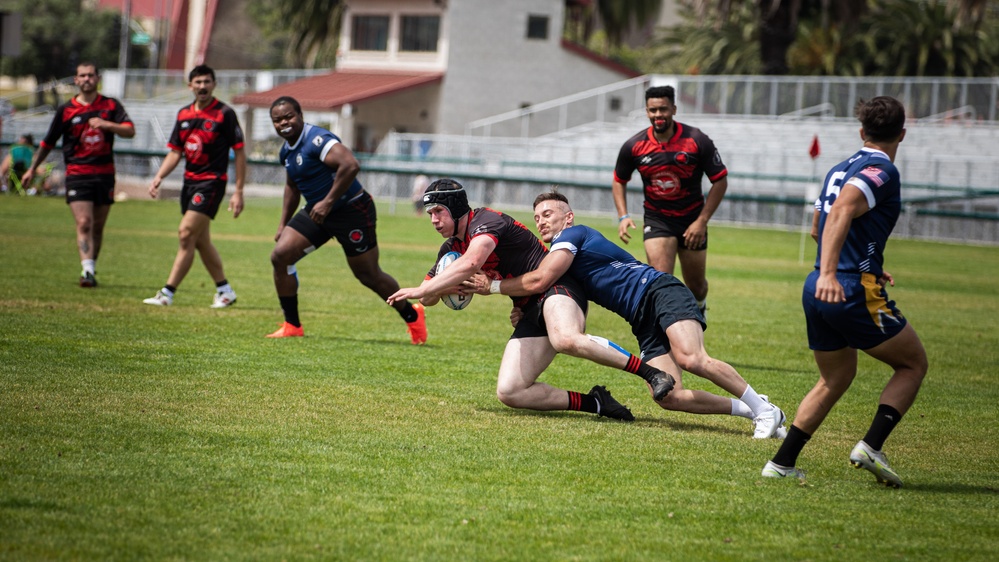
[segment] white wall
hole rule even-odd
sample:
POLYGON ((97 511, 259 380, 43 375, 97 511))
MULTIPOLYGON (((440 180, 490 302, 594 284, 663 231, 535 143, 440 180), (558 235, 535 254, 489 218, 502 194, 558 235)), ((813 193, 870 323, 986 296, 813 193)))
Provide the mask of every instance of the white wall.
POLYGON ((563 49, 561 43, 564 0, 448 0, 450 47, 448 55, 448 68, 443 84, 438 132, 448 134, 463 134, 465 125, 470 121, 517 109, 524 104, 539 103, 624 79, 623 75, 563 49), (526 39, 528 15, 549 15, 548 39, 544 40, 526 39))

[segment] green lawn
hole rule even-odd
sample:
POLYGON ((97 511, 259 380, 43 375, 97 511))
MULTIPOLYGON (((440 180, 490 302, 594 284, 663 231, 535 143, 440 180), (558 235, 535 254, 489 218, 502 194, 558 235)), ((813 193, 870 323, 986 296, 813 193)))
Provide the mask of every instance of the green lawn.
MULTIPOLYGON (((586 393, 593 384, 606 384, 639 418, 630 425, 579 413, 540 413, 508 409, 495 399, 495 376, 509 329, 507 299, 479 296, 464 310, 428 309, 429 344, 413 347, 398 316, 352 278, 335 243, 299 263, 304 339, 265 340, 281 318, 268 263, 280 202, 252 199, 238 220, 221 211, 213 233, 239 301, 231 310, 209 310, 214 285, 198 262, 168 309, 142 305, 164 282, 176 251, 177 203, 132 200, 114 205, 98 270, 99 289, 80 290, 71 214, 61 199, 0 197, 0 272, 0 560, 813 560, 993 560, 999 550, 999 284, 999 249, 896 240, 889 243, 887 266, 898 283, 889 293, 920 333, 931 367, 920 397, 885 447, 907 487, 890 491, 847 463, 848 452, 867 429, 889 370, 865 356, 859 377, 802 454, 799 466, 809 471, 806 485, 761 479, 760 470, 780 443, 751 440, 751 423, 741 418, 666 413, 654 404, 638 378, 573 358, 560 356, 541 380, 586 393)), ((734 365, 752 385, 791 415, 817 378, 800 312, 800 287, 811 262, 798 263, 799 232, 711 227, 708 351, 734 365)), ((433 263, 440 240, 425 218, 385 214, 378 225, 382 267, 406 286, 418 284, 433 263)), ((594 306, 588 329, 637 352, 626 322, 594 306)), ((610 220, 582 220, 612 236, 610 220)), ((686 386, 715 389, 687 374, 686 386)))

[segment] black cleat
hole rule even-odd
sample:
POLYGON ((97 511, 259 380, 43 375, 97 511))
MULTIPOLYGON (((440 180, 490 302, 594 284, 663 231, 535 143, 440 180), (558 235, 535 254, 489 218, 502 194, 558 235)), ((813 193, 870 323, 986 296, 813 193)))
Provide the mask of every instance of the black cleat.
POLYGON ((670 374, 660 371, 653 376, 653 380, 649 383, 652 389, 654 400, 658 402, 664 399, 673 389, 675 384, 675 380, 670 374))
POLYGON ((608 390, 603 386, 594 386, 588 394, 597 400, 599 407, 599 416, 628 421, 634 421, 635 419, 630 410, 613 398, 608 390))
POLYGON ((79 283, 80 287, 87 288, 92 288, 97 287, 98 284, 94 274, 88 272, 84 272, 79 279, 79 283))

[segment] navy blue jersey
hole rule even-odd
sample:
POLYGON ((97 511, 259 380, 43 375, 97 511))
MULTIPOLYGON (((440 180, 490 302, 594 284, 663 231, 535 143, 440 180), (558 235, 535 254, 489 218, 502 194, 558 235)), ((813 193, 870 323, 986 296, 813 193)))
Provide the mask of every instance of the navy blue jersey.
MULTIPOLYGON (((280 161, 285 167, 288 177, 301 193, 307 203, 306 208, 310 209, 316 203, 324 199, 329 193, 333 185, 336 172, 324 163, 324 159, 333 146, 341 141, 338 137, 326 129, 306 123, 300 136, 293 146, 285 142, 280 151, 280 161)), ((347 190, 333 205, 331 212, 338 209, 362 192, 363 188, 356 178, 347 190)))
POLYGON ((584 225, 575 225, 562 231, 553 239, 550 251, 568 250, 575 256, 568 272, 582 284, 588 299, 618 314, 630 322, 634 320, 638 306, 650 282, 665 274, 637 260, 629 253, 610 241, 599 232, 584 225))
POLYGON ((645 199, 644 204, 645 209, 668 217, 685 217, 699 214, 704 204, 704 197, 701 185, 704 174, 713 184, 727 175, 727 170, 712 140, 699 129, 676 122, 676 133, 665 143, 661 143, 655 138, 652 126, 627 140, 620 149, 614 172, 614 179, 621 184, 627 184, 635 170, 639 172, 643 182, 645 199))
POLYGON ((875 149, 863 148, 848 159, 833 167, 826 176, 824 190, 816 202, 816 208, 820 213, 818 229, 819 243, 815 267, 819 269, 822 250, 822 235, 829 212, 844 184, 849 184, 861 190, 866 198, 869 208, 868 212, 853 219, 840 254, 837 271, 855 273, 870 273, 878 277, 882 276, 885 245, 901 212, 900 177, 897 169, 885 153, 875 149))

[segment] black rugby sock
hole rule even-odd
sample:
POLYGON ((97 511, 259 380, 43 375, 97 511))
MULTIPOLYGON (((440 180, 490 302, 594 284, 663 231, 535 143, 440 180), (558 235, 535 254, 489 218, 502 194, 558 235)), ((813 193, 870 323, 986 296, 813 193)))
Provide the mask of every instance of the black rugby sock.
POLYGON ((772 459, 774 463, 784 467, 795 467, 799 455, 806 443, 810 440, 811 436, 792 424, 787 435, 778 451, 772 459))
POLYGON ((598 404, 596 399, 594 396, 572 391, 567 391, 569 400, 569 410, 580 411, 591 413, 598 413, 598 404))
POLYGON ((877 451, 882 450, 884 442, 902 418, 902 414, 892 407, 885 404, 880 404, 868 432, 862 440, 877 451))
POLYGON ((396 308, 397 311, 406 323, 410 323, 416 321, 418 317, 418 314, 415 308, 407 301, 405 301, 405 306, 401 308, 396 308))
POLYGON ((279 300, 286 322, 296 327, 301 327, 301 324, 298 309, 298 299, 297 295, 286 297, 279 296, 279 300))

